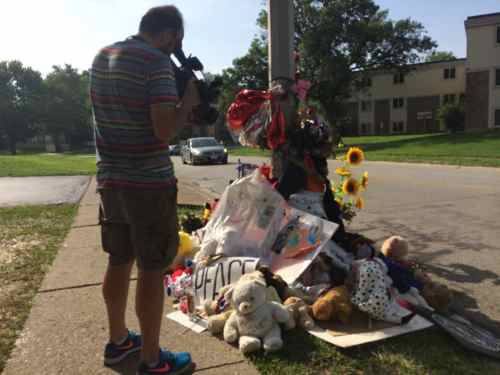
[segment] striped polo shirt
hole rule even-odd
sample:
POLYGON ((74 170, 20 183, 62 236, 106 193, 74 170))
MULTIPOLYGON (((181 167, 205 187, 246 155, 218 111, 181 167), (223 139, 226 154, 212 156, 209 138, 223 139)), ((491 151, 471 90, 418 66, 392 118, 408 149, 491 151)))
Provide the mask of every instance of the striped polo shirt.
POLYGON ((102 49, 94 59, 90 76, 90 92, 93 110, 97 161, 97 178, 98 188, 153 189, 165 188, 176 183, 173 166, 169 156, 168 144, 155 137, 150 114, 150 104, 165 104, 175 106, 178 100, 174 73, 170 57, 140 39, 130 38, 102 49))

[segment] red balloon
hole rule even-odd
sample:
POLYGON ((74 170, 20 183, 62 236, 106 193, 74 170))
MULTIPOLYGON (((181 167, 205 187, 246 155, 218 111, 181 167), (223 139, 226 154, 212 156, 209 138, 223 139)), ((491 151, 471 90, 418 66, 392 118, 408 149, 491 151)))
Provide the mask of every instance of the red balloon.
POLYGON ((245 89, 239 92, 234 102, 230 106, 227 113, 227 120, 230 127, 233 131, 237 131, 243 128, 245 124, 260 108, 264 101, 271 99, 271 94, 266 91, 245 89))

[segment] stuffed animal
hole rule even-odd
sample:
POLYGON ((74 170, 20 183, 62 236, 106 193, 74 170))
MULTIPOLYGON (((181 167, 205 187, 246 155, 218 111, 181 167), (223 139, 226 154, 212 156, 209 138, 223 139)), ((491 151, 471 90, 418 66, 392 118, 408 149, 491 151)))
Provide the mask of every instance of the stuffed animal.
POLYGON ((332 289, 318 299, 312 306, 312 315, 317 320, 324 321, 339 320, 343 323, 349 323, 353 309, 348 289, 344 286, 340 286, 332 289))
POLYGON ((284 326, 288 329, 293 329, 298 326, 307 330, 314 329, 315 327, 315 323, 311 316, 311 310, 310 306, 306 304, 303 300, 297 297, 290 297, 284 302, 284 306, 289 310, 291 320, 284 326))
POLYGON ((236 282, 233 286, 225 295, 226 299, 230 300, 234 309, 224 327, 224 340, 229 343, 233 343, 238 342, 240 351, 247 354, 260 349, 262 345, 265 351, 275 351, 280 349, 283 344, 279 323, 285 323, 289 321, 290 315, 287 309, 278 303, 267 301, 267 287, 264 280, 259 278, 251 279, 243 278, 236 282))
POLYGON ((431 281, 424 284, 422 295, 428 304, 433 308, 439 312, 447 312, 450 304, 453 297, 453 293, 446 285, 437 283, 431 281))
MULTIPOLYGON (((203 310, 208 319, 208 325, 207 327, 210 332, 215 335, 222 333, 224 329, 225 324, 229 318, 233 309, 230 303, 230 301, 226 300, 225 294, 231 289, 232 285, 226 285, 219 290, 218 294, 219 298, 213 301, 207 300, 203 306, 203 310)), ((275 288, 271 286, 267 286, 267 301, 273 301, 278 303, 282 302, 275 288)), ((263 281, 263 274, 257 270, 251 273, 245 274, 241 277, 244 280, 259 280, 263 281)))
POLYGON ((385 240, 381 248, 381 252, 387 257, 397 262, 403 262, 406 260, 408 253, 408 243, 403 237, 399 236, 392 236, 385 240))
POLYGON ((220 297, 216 300, 207 300, 203 305, 203 310, 208 319, 208 323, 207 327, 210 332, 215 335, 222 333, 226 322, 231 314, 232 310, 229 301, 225 300, 225 294, 230 288, 230 284, 221 288, 218 294, 220 297))

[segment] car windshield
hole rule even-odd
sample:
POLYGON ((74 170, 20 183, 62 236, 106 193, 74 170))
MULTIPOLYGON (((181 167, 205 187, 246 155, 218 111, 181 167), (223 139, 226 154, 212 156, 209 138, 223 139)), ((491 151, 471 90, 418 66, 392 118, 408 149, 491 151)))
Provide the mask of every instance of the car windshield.
POLYGON ((215 139, 211 138, 206 138, 204 139, 200 139, 192 140, 191 142, 191 146, 196 148, 197 147, 204 147, 215 146, 219 146, 219 145, 215 139))

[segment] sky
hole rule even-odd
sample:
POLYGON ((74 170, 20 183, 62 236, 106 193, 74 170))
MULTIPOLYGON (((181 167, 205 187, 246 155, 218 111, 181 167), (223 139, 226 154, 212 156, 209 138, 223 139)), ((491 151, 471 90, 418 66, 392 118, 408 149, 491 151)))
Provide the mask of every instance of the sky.
MULTIPOLYGON (((216 73, 231 65, 234 58, 244 55, 258 30, 255 22, 264 0, 41 0, 0 0, 0 61, 16 59, 44 74, 50 72, 53 65, 71 64, 81 70, 89 68, 94 56, 100 48, 125 38, 136 33, 141 16, 152 6, 167 4, 176 4, 184 15, 186 23, 185 52, 198 56, 205 66, 205 70, 216 73)), ((496 12, 500 12, 500 0, 374 0, 382 9, 389 9, 389 18, 398 19, 410 17, 422 23, 432 38, 438 42, 440 50, 452 51, 457 57, 465 57, 466 45, 464 21, 468 16, 496 12)))

